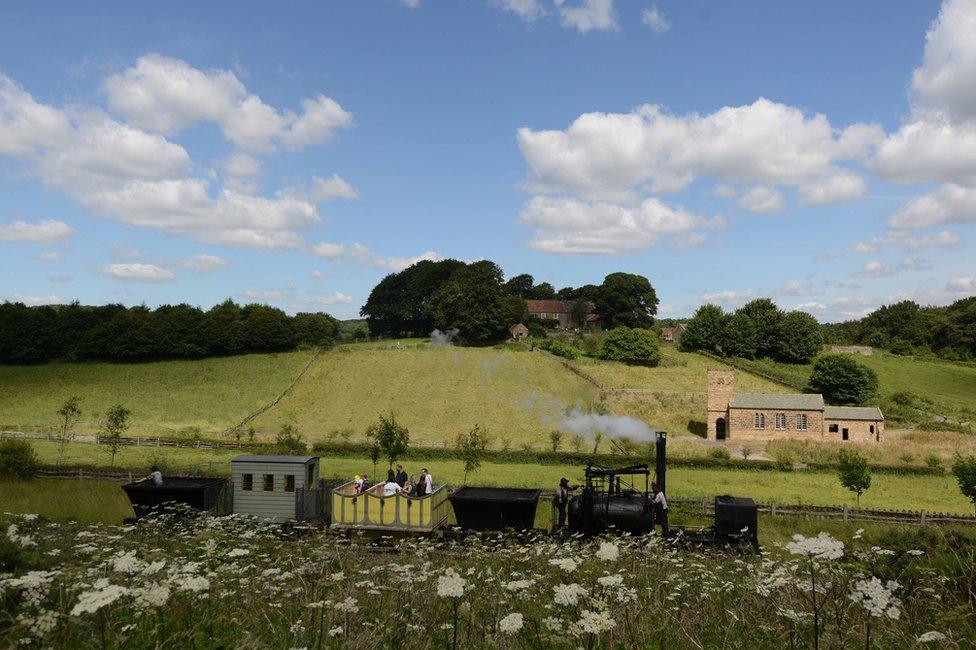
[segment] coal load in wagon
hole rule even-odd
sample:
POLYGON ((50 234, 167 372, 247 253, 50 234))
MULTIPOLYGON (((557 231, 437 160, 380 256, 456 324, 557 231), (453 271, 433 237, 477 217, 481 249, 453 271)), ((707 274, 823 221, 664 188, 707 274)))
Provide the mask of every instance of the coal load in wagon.
POLYGON ((202 477, 165 478, 162 485, 155 485, 146 480, 127 484, 122 486, 131 503, 137 519, 142 518, 160 509, 163 504, 181 504, 197 510, 214 510, 219 505, 222 492, 228 480, 222 478, 202 477))
POLYGON ((453 507, 458 525, 464 529, 478 531, 528 530, 534 527, 536 511, 541 491, 534 489, 476 487, 462 487, 450 495, 449 499, 453 507))

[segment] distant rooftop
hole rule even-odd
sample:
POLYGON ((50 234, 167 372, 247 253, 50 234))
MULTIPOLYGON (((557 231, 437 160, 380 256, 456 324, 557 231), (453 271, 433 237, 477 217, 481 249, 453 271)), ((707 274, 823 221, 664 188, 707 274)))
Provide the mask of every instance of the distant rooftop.
POLYGON ((824 419, 839 420, 852 420, 881 421, 885 419, 878 407, 862 407, 840 406, 825 406, 824 419))
POLYGON ((808 410, 824 410, 824 404, 822 395, 818 394, 735 393, 730 408, 759 409, 808 410))
POLYGON ((233 458, 231 462, 254 462, 281 463, 304 464, 318 457, 312 456, 269 455, 240 455, 233 458))

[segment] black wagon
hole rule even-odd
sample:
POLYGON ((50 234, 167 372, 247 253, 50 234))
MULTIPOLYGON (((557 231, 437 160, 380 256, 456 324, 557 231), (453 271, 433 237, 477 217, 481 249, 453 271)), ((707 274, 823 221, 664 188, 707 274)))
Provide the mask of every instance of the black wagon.
POLYGON ((449 498, 455 513, 457 524, 463 529, 477 531, 527 530, 533 528, 538 502, 541 492, 537 489, 478 487, 464 486, 453 492, 449 498))
POLYGON ((142 518, 159 509, 164 504, 181 504, 197 510, 214 510, 218 508, 227 482, 225 478, 203 477, 166 477, 162 485, 154 485, 151 481, 143 480, 127 484, 122 486, 131 503, 137 519, 142 518))

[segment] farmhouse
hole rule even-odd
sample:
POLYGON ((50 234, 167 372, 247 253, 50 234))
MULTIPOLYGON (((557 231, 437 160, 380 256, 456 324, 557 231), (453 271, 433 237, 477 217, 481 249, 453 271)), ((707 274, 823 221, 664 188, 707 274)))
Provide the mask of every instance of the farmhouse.
POLYGON ((601 318, 593 312, 593 304, 587 301, 577 308, 578 301, 544 300, 525 300, 528 315, 542 320, 557 320, 559 329, 570 329, 588 326, 599 326, 601 318))
POLYGON ((714 440, 792 440, 881 442, 884 431, 884 417, 878 407, 841 407, 825 405, 821 394, 734 393, 734 372, 723 370, 708 370, 707 438, 714 440))
POLYGON ((661 339, 666 342, 679 342, 682 335, 686 328, 686 325, 682 323, 678 323, 677 325, 670 327, 664 327, 661 331, 661 339))

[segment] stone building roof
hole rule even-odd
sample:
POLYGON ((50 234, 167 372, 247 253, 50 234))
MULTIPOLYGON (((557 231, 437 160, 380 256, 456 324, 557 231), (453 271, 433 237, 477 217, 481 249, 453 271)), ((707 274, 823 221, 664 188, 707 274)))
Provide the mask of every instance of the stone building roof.
POLYGON ((528 314, 551 313, 571 313, 572 301, 550 300, 525 300, 526 306, 528 314))
POLYGON ((767 394, 755 393, 735 393, 729 408, 785 410, 824 410, 823 396, 819 394, 781 394, 771 393, 767 394))
POLYGON ((824 419, 835 420, 853 420, 876 421, 883 421, 884 417, 878 407, 861 407, 839 406, 825 406, 824 419))

